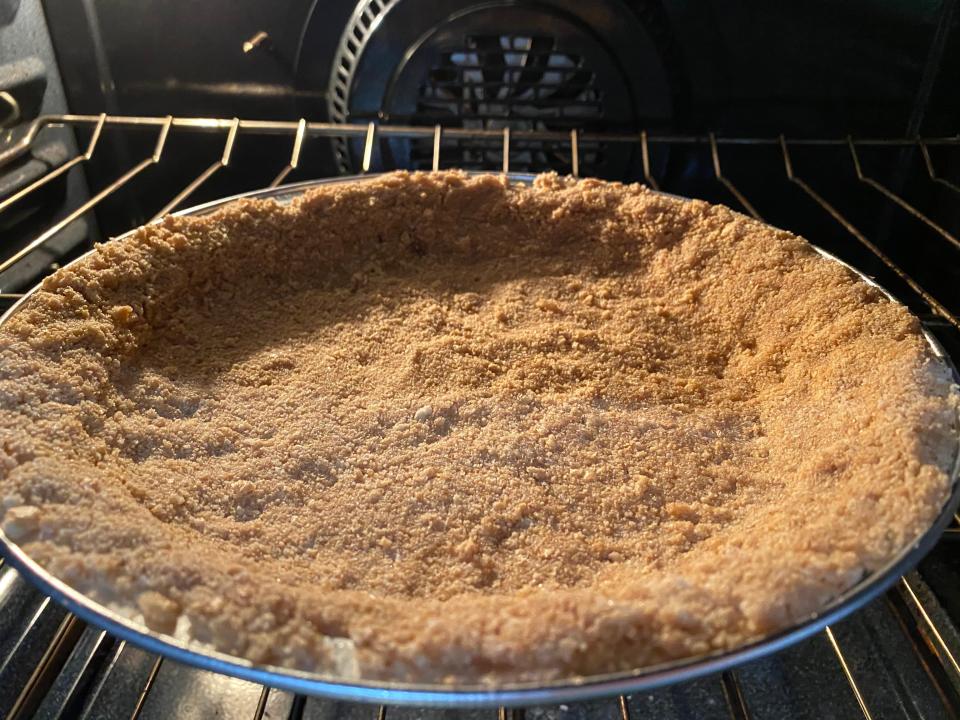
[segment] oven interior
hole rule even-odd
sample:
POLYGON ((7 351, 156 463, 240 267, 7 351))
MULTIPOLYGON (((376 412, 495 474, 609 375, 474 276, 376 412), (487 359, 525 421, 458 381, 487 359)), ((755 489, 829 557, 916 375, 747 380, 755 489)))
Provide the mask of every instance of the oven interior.
MULTIPOLYGON (((960 16, 954 0, 938 2, 681 3, 638 0, 503 2, 372 0, 205 3, 0 0, 0 304, 4 310, 39 279, 97 242, 177 208, 272 184, 334 175, 432 167, 566 173, 645 183, 665 191, 722 203, 802 235, 874 278, 910 307, 953 358, 960 358, 960 93, 960 16)), ((829 630, 778 654, 712 676, 658 690, 583 703, 493 710, 452 710, 348 703, 296 695, 165 661, 87 625, 35 590, 0 558, 0 717, 491 718, 731 718, 940 718, 960 715, 960 527, 955 523, 928 557, 884 596, 829 630)))

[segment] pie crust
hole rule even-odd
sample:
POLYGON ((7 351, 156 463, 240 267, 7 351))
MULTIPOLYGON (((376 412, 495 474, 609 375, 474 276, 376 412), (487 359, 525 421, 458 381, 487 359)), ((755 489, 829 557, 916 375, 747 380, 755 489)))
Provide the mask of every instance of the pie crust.
POLYGON ((500 177, 442 173, 399 173, 313 189, 290 203, 244 199, 203 217, 169 217, 106 245, 49 277, 0 329, 0 485, 4 533, 50 572, 85 594, 165 632, 253 661, 365 679, 457 683, 538 681, 623 670, 738 646, 803 620, 914 541, 930 526, 948 495, 955 446, 956 391, 909 311, 796 237, 721 207, 657 194, 640 186, 541 176, 528 188, 500 177))

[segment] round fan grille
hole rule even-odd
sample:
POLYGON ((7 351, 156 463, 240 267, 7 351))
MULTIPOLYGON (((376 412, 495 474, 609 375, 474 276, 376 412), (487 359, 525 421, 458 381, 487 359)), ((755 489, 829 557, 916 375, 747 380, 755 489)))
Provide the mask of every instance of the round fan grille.
MULTIPOLYGON (((328 111, 333 122, 389 121, 477 129, 546 130, 631 131, 664 123, 672 116, 672 91, 665 72, 657 34, 648 30, 649 21, 619 0, 579 3, 572 0, 473 3, 462 0, 433 0, 423 3, 404 0, 361 0, 343 32, 329 80, 328 111)), ((517 172, 570 171, 572 161, 570 144, 514 138, 511 144, 510 168, 517 172)), ((480 170, 501 169, 503 141, 444 137, 441 147, 440 166, 480 170)), ((374 167, 430 169, 433 157, 433 141, 381 139, 376 149, 374 167)), ((614 178, 624 176, 633 161, 633 148, 616 149, 583 139, 578 147, 581 173, 614 178)), ((360 141, 336 140, 333 148, 341 172, 356 172, 362 152, 360 141)))

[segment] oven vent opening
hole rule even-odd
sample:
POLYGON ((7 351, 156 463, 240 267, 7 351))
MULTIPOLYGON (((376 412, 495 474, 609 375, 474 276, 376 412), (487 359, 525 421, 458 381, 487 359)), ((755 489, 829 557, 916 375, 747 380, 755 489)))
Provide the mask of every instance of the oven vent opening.
MULTIPOLYGON (((604 118, 603 95, 597 85, 596 73, 588 67, 580 55, 563 51, 552 37, 523 35, 473 35, 467 37, 463 47, 445 50, 420 87, 417 102, 417 122, 474 129, 563 130, 587 127, 604 118)), ((571 164, 570 145, 530 140, 511 144, 510 166, 512 170, 530 172, 562 170, 571 164)), ((502 143, 498 140, 444 140, 442 148, 442 165, 453 165, 474 170, 498 170, 502 165, 502 143)), ((602 149, 597 143, 583 142, 579 146, 581 172, 590 173, 602 162, 602 149)), ((411 150, 412 165, 419 169, 429 169, 432 161, 432 141, 414 141, 411 150)))

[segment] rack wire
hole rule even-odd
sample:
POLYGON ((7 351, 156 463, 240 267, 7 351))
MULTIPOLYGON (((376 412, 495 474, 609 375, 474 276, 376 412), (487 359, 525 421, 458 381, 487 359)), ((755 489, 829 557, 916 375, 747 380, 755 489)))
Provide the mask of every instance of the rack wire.
MULTIPOLYGON (((921 138, 852 138, 720 137, 712 133, 701 135, 599 133, 579 131, 465 129, 434 126, 322 123, 301 118, 296 121, 271 121, 228 118, 101 115, 49 115, 38 118, 0 149, 0 167, 27 153, 44 128, 65 126, 91 128, 91 136, 84 151, 0 202, 0 214, 79 165, 89 162, 98 150, 103 131, 109 127, 154 129, 157 137, 152 152, 2 262, 0 273, 9 269, 152 166, 162 162, 170 132, 176 130, 224 134, 223 153, 154 214, 151 222, 177 209, 216 173, 230 165, 239 134, 290 135, 292 145, 290 158, 271 181, 270 188, 280 185, 299 165, 305 140, 310 137, 363 138, 362 172, 371 170, 374 146, 378 137, 433 140, 432 168, 438 171, 443 138, 501 140, 503 173, 509 172, 511 144, 517 141, 549 141, 570 144, 572 175, 580 176, 579 151, 581 143, 634 143, 640 146, 643 178, 651 188, 661 189, 651 169, 651 144, 707 145, 710 152, 714 178, 745 211, 758 220, 763 219, 749 199, 723 171, 720 148, 724 146, 772 146, 780 148, 785 176, 881 263, 907 284, 927 305, 931 314, 959 331, 960 320, 794 170, 791 147, 847 147, 858 180, 910 214, 952 246, 960 249, 960 240, 889 187, 863 172, 858 150, 863 147, 919 148, 930 180, 960 195, 960 187, 937 174, 930 147, 960 146, 960 136, 921 138)), ((76 617, 67 613, 23 688, 7 718, 29 717, 37 706, 86 626, 76 617)), ((960 655, 936 620, 936 615, 909 578, 904 576, 893 591, 915 619, 916 643, 934 657, 947 677, 960 682, 960 655)), ((823 633, 837 660, 837 666, 864 718, 871 720, 874 716, 834 630, 828 626, 823 633)), ((736 671, 724 671, 719 678, 727 710, 731 718, 750 719, 751 711, 736 671)), ((131 718, 138 718, 162 668, 163 658, 158 656, 146 676, 131 718)), ((272 690, 263 686, 254 713, 255 720, 263 718, 272 690)), ((620 720, 631 720, 627 699, 622 695, 615 699, 620 720)), ((498 720, 523 720, 523 711, 499 708, 498 720)), ((297 707, 302 714, 304 698, 296 697, 289 716, 297 718, 297 707)), ((382 705, 377 708, 377 720, 385 720, 389 710, 382 705)), ((15 300, 21 296, 16 293, 0 293, 0 299, 15 300)), ((955 525, 946 532, 955 539, 960 533, 955 525)), ((39 616, 51 602, 47 599, 37 612, 39 616)))

